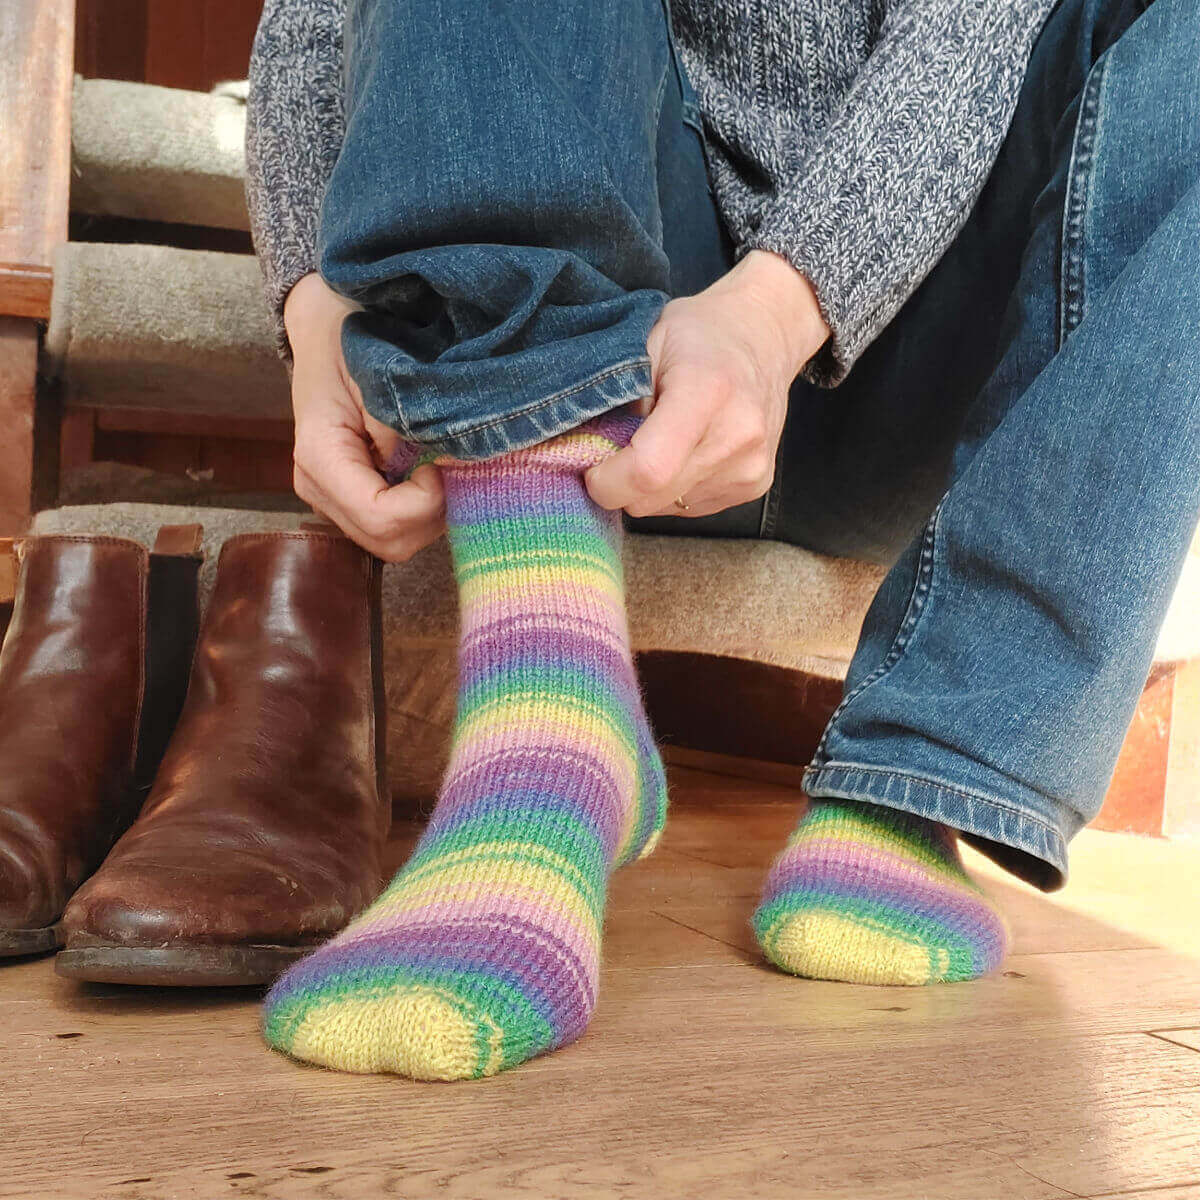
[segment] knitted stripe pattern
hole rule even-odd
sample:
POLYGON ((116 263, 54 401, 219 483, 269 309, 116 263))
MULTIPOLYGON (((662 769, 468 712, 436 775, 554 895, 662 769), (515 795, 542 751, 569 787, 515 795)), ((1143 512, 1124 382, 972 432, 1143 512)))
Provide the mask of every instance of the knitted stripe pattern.
POLYGON ((754 929, 767 958, 784 971, 809 977, 858 983, 917 985, 973 979, 997 967, 1007 951, 1007 934, 1002 917, 963 868, 954 832, 927 819, 865 803, 814 799, 769 874, 762 902, 754 917, 754 929))
POLYGON ((662 768, 642 707, 629 647, 621 569, 619 518, 592 505, 583 486, 583 471, 626 443, 637 422, 607 416, 542 445, 483 462, 439 461, 446 487, 448 524, 462 611, 458 707, 451 759, 434 816, 410 859, 379 899, 338 937, 283 975, 266 999, 264 1030, 269 1044, 297 1058, 340 1069, 438 1079, 487 1076, 570 1042, 583 1032, 595 1006, 608 875, 613 868, 650 851, 663 826, 667 796, 662 768))

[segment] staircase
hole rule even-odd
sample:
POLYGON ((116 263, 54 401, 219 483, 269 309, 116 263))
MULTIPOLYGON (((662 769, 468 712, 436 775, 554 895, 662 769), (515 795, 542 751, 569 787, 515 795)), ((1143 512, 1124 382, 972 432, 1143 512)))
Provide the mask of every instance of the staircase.
MULTIPOLYGON (((55 199, 53 154, 42 182, 45 204, 62 203, 62 219, 45 220, 28 243, 29 269, 22 275, 0 268, 0 340, 16 337, 28 370, 33 322, 47 317, 37 404, 39 422, 54 432, 62 466, 42 488, 53 496, 81 473, 93 472, 89 505, 50 505, 32 521, 35 532, 110 532, 150 540, 159 523, 203 523, 210 553, 230 534, 250 528, 291 528, 301 519, 287 485, 290 433, 289 390, 249 244, 243 194, 244 84, 198 93, 101 80, 78 80, 58 98, 58 129, 69 129, 71 240, 66 237, 65 196, 55 199), (127 503, 125 477, 96 477, 94 459, 137 438, 190 446, 242 444, 243 475, 222 479, 207 466, 181 495, 179 473, 138 479, 146 503, 127 503), (246 485, 263 461, 279 465, 273 490, 246 485), (238 487, 253 493, 236 504, 213 502, 238 487), (163 508, 164 498, 192 506, 163 508)), ((798 766, 806 761, 839 694, 863 615, 883 574, 877 566, 822 557, 783 544, 637 536, 627 540, 632 633, 658 729, 708 766, 716 753, 798 766)), ((1200 826, 1200 543, 1198 538, 1163 633, 1156 663, 1100 823, 1154 834, 1200 826)), ((453 650, 458 622, 444 544, 386 572, 391 755, 400 798, 420 803, 429 797, 441 767, 453 702, 453 650)), ((43 59, 26 47, 32 75, 63 53, 64 33, 47 15, 65 11, 61 0, 4 0, 23 9, 30 46, 49 40, 43 59)), ((17 418, 0 364, 0 423, 33 462, 32 439, 17 418)), ((0 497, 0 518, 11 526, 17 489, 37 490, 32 470, 0 497)), ((0 93, 0 117, 19 110, 11 85, 0 93)), ((18 401, 32 409, 33 376, 18 401)), ((0 236, 0 256, 21 246, 0 236)))

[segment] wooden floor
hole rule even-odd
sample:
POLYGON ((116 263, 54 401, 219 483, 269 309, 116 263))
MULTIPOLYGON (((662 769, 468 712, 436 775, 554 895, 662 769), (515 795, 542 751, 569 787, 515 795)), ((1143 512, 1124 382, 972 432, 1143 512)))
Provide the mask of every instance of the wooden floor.
POLYGON ((1016 947, 1004 973, 977 983, 919 990, 866 988, 790 979, 761 965, 746 927, 763 870, 793 823, 795 792, 677 770, 673 821, 657 856, 620 874, 613 891, 601 1005, 590 1032, 579 1044, 490 1081, 450 1085, 345 1076, 295 1065, 265 1050, 256 1035, 256 994, 83 987, 56 978, 47 959, 0 968, 0 1197, 402 1197, 659 1198, 813 1197, 1012 1200, 1066 1197, 1200 1200, 1200 846, 1094 833, 1077 839, 1072 883, 1055 898, 1042 897, 982 867, 1011 916, 1016 947))

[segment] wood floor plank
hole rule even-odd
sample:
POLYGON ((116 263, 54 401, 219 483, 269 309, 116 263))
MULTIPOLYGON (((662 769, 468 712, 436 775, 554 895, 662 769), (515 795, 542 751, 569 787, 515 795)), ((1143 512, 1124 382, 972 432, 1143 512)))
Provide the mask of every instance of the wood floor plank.
POLYGON ((464 1087, 412 1084, 402 1080, 348 1078, 267 1061, 260 1071, 232 1073, 200 1059, 172 1095, 168 1084, 144 1091, 133 1074, 113 1091, 92 1092, 71 1100, 72 1137, 52 1123, 6 1147, 6 1169, 0 1195, 34 1194, 54 1183, 57 1195, 138 1198, 199 1194, 221 1176, 247 1171, 260 1181, 250 1195, 534 1196, 825 1197, 1035 1197, 1176 1184, 1194 1169, 1194 1131, 1200 1119, 1200 1079, 1190 1051, 1134 1035, 1037 1046, 1032 1054, 959 1047, 934 1060, 923 1047, 901 1047, 867 1062, 852 1045, 815 1055, 801 1044, 779 1047, 772 1072, 761 1061, 712 1053, 691 1064, 644 1054, 619 1072, 606 1068, 583 1046, 538 1064, 539 1068, 464 1087), (390 1176, 394 1191, 377 1190, 390 1176))
MULTIPOLYGON (((1002 974, 975 983, 935 989, 863 988, 786 977, 759 964, 726 954, 700 965, 618 966, 624 948, 619 943, 610 954, 596 1018, 585 1044, 604 1063, 623 1069, 645 1051, 646 1039, 683 1061, 703 1056, 718 1035, 722 1052, 753 1056, 781 1043, 801 1042, 816 1054, 834 1050, 850 1041, 864 1054, 895 1046, 1002 1046, 1015 1037, 1024 1045, 1177 1027, 1200 1008, 1200 970, 1164 949, 1013 958, 1002 974)), ((7 1085, 28 1088, 35 1104, 37 1081, 67 1088, 99 1086, 119 1058, 125 1067, 113 1078, 120 1085, 136 1064, 139 1087, 180 1086, 173 1072, 180 1056, 206 1057, 216 1028, 227 1051, 233 1044, 262 1066, 256 1027, 257 992, 138 990, 110 986, 79 987, 52 975, 46 962, 8 971, 38 973, 28 981, 25 997, 0 1001, 5 1044, 25 1047, 6 1067, 7 1085)), ((559 1060, 550 1057, 524 1069, 523 1075, 559 1060)))
MULTIPOLYGON (((1156 1037, 1200 1052, 1200 1027, 1191 1029, 1169 1029, 1148 1031, 1156 1037)), ((1200 1132, 1197 1137, 1200 1139, 1200 1132)))
POLYGON ((1156 1188, 1145 1190, 1139 1188, 1117 1193, 1107 1193, 1084 1198, 1084 1200, 1200 1200, 1200 1180, 1196 1184, 1177 1187, 1156 1188))
MULTIPOLYGON (((580 1043, 493 1080, 446 1086, 302 1068, 265 1050, 257 1031, 258 991, 180 991, 77 986, 54 975, 48 959, 0 967, 0 1197, 133 1200, 223 1196, 490 1200, 494 1197, 735 1200, 739 1197, 838 1200, 1052 1200, 1062 1197, 1198 1200, 1200 952, 1178 911, 1194 891, 1200 848, 1102 835, 1082 839, 1073 882, 1061 896, 1046 897, 987 874, 1014 919, 1017 950, 1001 974, 975 983, 928 989, 861 988, 788 978, 762 965, 747 926, 765 867, 796 816, 786 790, 686 778, 676 783, 675 819, 660 853, 617 876, 607 928, 601 1001, 593 1026, 580 1043)), ((403 828, 395 850, 401 858, 416 830, 403 828)))

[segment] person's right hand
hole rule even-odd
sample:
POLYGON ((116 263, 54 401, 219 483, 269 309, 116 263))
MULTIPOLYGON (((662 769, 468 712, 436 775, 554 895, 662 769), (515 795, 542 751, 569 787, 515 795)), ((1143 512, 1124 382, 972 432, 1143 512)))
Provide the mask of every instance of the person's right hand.
POLYGON ((284 322, 293 353, 292 399, 295 420, 294 489, 300 498, 334 523, 353 541, 385 561, 403 561, 438 538, 444 530, 444 494, 439 470, 429 464, 418 468, 406 482, 390 486, 379 469, 391 459, 401 439, 394 430, 371 417, 363 407, 361 393, 347 372, 341 347, 342 323, 355 306, 329 288, 317 273, 306 275, 289 291, 284 310, 284 322))

